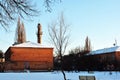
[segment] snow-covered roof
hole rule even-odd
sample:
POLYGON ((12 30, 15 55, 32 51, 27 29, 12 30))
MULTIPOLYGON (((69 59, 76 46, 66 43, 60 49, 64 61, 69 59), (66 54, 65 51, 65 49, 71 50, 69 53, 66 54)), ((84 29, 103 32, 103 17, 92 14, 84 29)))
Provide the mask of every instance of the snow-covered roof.
POLYGON ((99 54, 108 53, 120 51, 120 46, 116 46, 114 47, 106 48, 93 51, 92 51, 89 53, 94 55, 95 54, 99 54))
POLYGON ((10 47, 26 47, 39 48, 54 48, 50 46, 46 46, 38 43, 30 42, 29 41, 24 43, 14 45, 10 47))

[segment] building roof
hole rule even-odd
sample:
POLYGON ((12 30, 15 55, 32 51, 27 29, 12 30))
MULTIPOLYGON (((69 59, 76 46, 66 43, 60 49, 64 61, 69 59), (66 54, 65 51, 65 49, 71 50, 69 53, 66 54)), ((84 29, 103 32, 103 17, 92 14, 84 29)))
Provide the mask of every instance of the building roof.
POLYGON ((120 46, 116 46, 112 47, 101 49, 89 52, 91 53, 89 54, 94 54, 92 55, 96 54, 100 54, 107 53, 116 52, 120 51, 120 46))
POLYGON ((31 42, 27 41, 29 42, 19 43, 21 44, 16 44, 10 47, 25 47, 38 48, 54 48, 50 46, 46 46, 38 43, 31 42))

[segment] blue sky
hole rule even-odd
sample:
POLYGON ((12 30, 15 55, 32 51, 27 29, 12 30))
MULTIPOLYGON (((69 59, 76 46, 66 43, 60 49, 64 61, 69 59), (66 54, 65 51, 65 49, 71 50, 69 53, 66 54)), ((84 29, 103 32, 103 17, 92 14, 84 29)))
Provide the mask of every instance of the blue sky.
MULTIPOLYGON (((71 34, 70 44, 68 48, 68 50, 72 48, 74 48, 78 46, 84 46, 84 41, 87 35, 90 38, 93 50, 94 50, 107 47, 112 47, 114 42, 115 42, 115 38, 117 40, 117 44, 119 47, 120 43, 120 33, 119 29, 120 25, 120 0, 73 0, 63 0, 62 3, 56 4, 53 7, 52 5, 52 9, 53 9, 51 13, 45 12, 45 8, 43 6, 43 2, 42 4, 41 0, 35 0, 34 2, 36 3, 36 7, 41 10, 41 11, 40 15, 33 19, 33 21, 31 21, 20 19, 24 22, 25 30, 26 28, 27 41, 37 42, 36 31, 37 33, 37 24, 40 23, 41 23, 43 31, 43 38, 42 43, 46 45, 48 45, 49 38, 48 37, 48 28, 47 30, 48 24, 57 19, 61 12, 63 11, 64 13, 65 19, 67 24, 70 24, 70 28, 71 34)), ((4 51, 5 52, 9 46, 13 44, 14 43, 15 31, 15 30, 17 26, 17 21, 14 22, 14 23, 10 25, 10 32, 5 32, 1 27, 0 35, 1 33, 0 42, 0 49, 4 51)))

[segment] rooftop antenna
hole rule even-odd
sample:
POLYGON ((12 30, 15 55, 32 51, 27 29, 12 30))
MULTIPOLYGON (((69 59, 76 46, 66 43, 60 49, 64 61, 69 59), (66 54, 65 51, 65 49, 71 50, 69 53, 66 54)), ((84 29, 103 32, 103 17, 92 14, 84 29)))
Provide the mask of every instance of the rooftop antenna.
POLYGON ((112 45, 117 46, 117 40, 115 38, 115 43, 112 45))

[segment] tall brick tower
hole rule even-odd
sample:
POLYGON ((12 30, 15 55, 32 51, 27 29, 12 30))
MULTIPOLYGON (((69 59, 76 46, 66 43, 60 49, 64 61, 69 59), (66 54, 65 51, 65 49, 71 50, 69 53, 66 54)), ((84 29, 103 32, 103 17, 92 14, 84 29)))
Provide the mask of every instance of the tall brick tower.
POLYGON ((40 23, 38 23, 37 29, 38 27, 37 38, 37 42, 41 44, 42 40, 42 27, 40 23))

